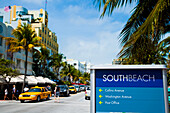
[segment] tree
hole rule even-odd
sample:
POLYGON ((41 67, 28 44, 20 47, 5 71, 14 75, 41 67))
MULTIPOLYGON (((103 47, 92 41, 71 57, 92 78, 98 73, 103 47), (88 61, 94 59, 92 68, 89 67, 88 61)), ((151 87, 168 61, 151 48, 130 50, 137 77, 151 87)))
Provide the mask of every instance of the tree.
POLYGON ((76 70, 76 73, 73 80, 75 81, 79 81, 82 76, 82 73, 78 70, 76 70))
POLYGON ((62 78, 67 76, 68 78, 69 76, 69 82, 71 82, 71 76, 74 80, 74 76, 75 77, 77 72, 75 71, 77 71, 74 66, 73 66, 69 64, 68 64, 64 66, 61 70, 60 74, 62 78))
POLYGON ((84 73, 83 74, 80 78, 81 82, 85 84, 87 84, 90 80, 90 74, 86 72, 84 73))
POLYGON ((13 30, 12 35, 16 36, 14 37, 16 38, 9 38, 12 40, 9 42, 10 46, 11 44, 10 49, 15 51, 19 51, 19 49, 24 49, 25 51, 25 71, 24 80, 22 88, 22 92, 25 85, 25 81, 27 73, 27 64, 28 56, 28 52, 32 50, 32 48, 38 46, 39 46, 43 45, 38 42, 42 39, 41 38, 36 36, 35 31, 30 27, 32 26, 28 24, 24 24, 20 26, 19 26, 15 29, 13 30))
POLYGON ((46 71, 47 69, 45 68, 48 68, 47 64, 47 60, 49 60, 50 56, 49 57, 50 52, 47 48, 41 47, 40 50, 41 51, 34 49, 33 56, 33 62, 35 63, 33 67, 33 69, 36 74, 36 75, 47 76, 47 72, 46 71))
POLYGON ((54 70, 57 74, 57 80, 60 73, 59 72, 61 67, 65 65, 65 62, 64 64, 63 59, 66 58, 62 55, 64 54, 55 54, 51 56, 50 59, 51 60, 49 64, 50 67, 53 67, 54 70))
POLYGON ((169 50, 170 46, 170 39, 169 37, 156 44, 155 44, 150 40, 145 38, 141 38, 141 40, 138 40, 137 43, 133 44, 134 45, 128 46, 130 47, 126 49, 121 51, 119 54, 121 58, 126 59, 126 63, 129 64, 153 64, 151 63, 158 64, 166 64, 168 56, 167 58, 168 53, 169 55, 170 49, 169 50), (130 50, 127 49, 132 49, 130 50))
MULTIPOLYGON (((156 54, 158 55, 160 53, 156 53, 155 49, 158 48, 159 44, 158 44, 164 34, 170 31, 170 22, 169 24, 170 16, 170 4, 169 0, 155 0, 153 3, 153 0, 137 0, 137 5, 133 10, 132 16, 130 17, 121 33, 120 32, 119 38, 123 47, 118 56, 124 58, 128 58, 138 60, 134 62, 142 62, 140 61, 143 60, 138 58, 142 58, 146 60, 151 60, 147 62, 153 63, 152 60, 155 62, 154 59, 151 59, 156 54), (144 56, 140 56, 140 53, 144 54, 142 55, 144 56)), ((105 13, 108 13, 108 15, 111 15, 114 9, 117 8, 124 6, 129 3, 130 4, 136 1, 132 0, 125 0, 127 1, 121 0, 95 0, 95 4, 99 5, 99 10, 101 7, 103 3, 104 5, 103 12, 101 16, 102 17, 104 17, 105 13)), ((141 61, 144 62, 145 63, 146 61, 141 61)))
POLYGON ((4 76, 2 77, 5 78, 6 82, 9 84, 11 80, 11 78, 16 77, 18 75, 18 71, 17 70, 12 68, 12 65, 15 63, 10 60, 0 59, 0 75, 4 76), (6 80, 7 78, 8 76, 8 81, 6 80))

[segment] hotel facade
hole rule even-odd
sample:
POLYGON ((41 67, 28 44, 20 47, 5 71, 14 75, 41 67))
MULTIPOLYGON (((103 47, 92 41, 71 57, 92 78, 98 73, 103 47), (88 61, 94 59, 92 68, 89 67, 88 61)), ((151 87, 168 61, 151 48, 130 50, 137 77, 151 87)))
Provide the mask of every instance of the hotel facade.
MULTIPOLYGON (((58 50, 59 46, 57 42, 57 37, 54 32, 51 31, 48 27, 48 12, 42 9, 38 10, 28 10, 25 8, 21 6, 19 6, 13 5, 15 6, 11 6, 11 10, 7 12, 3 10, 5 9, 4 8, 0 8, 0 58, 9 59, 13 58, 12 60, 16 63, 16 67, 19 69, 21 74, 24 74, 25 66, 25 51, 23 50, 20 51, 15 53, 11 56, 10 52, 7 52, 8 46, 7 44, 6 46, 6 40, 2 38, 5 37, 15 37, 11 35, 12 31, 19 26, 20 26, 25 23, 28 24, 30 24, 35 31, 37 35, 38 36, 42 38, 42 41, 39 43, 43 43, 47 48, 50 52, 50 55, 58 53, 58 50)), ((28 57, 28 69, 27 73, 28 75, 32 75, 33 69, 32 71, 33 57, 33 53, 31 52, 29 52, 28 57)))

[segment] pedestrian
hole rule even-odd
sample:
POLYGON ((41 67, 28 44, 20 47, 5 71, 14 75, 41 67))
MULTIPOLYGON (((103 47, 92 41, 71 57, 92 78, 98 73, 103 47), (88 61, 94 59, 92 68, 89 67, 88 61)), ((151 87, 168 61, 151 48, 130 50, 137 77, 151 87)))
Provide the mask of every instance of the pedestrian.
POLYGON ((15 85, 13 85, 12 94, 12 101, 14 97, 17 101, 16 93, 16 89, 15 85))
POLYGON ((60 89, 56 83, 56 86, 54 91, 55 97, 55 101, 57 98, 57 102, 59 102, 60 90, 60 89))
POLYGON ((51 86, 49 85, 47 85, 47 88, 50 92, 51 90, 51 86))
POLYGON ((5 88, 4 93, 5 93, 4 98, 5 101, 6 97, 9 101, 8 95, 8 91, 7 88, 5 88))
POLYGON ((26 86, 24 89, 24 92, 27 92, 29 89, 27 85, 26 86))

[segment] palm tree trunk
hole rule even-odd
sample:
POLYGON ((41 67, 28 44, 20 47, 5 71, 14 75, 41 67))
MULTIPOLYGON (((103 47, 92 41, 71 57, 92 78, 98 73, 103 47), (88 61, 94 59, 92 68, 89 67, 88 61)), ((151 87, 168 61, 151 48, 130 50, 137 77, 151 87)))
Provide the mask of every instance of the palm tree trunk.
POLYGON ((22 93, 25 85, 25 84, 27 72, 27 59, 28 53, 28 49, 24 50, 27 51, 25 53, 26 57, 25 64, 25 71, 24 80, 22 88, 22 93))

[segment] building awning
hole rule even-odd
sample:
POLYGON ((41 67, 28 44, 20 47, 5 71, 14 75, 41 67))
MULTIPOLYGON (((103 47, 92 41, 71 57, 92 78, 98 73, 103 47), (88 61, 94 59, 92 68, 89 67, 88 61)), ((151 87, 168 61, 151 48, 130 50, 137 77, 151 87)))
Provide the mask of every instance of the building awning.
MULTIPOLYGON (((20 77, 19 76, 21 75, 14 77, 11 78, 10 83, 18 83, 16 82, 20 83, 24 83, 22 82, 25 80, 20 77)), ((10 77, 9 78, 9 75, 6 79, 8 82, 10 77)))
POLYGON ((46 83, 46 79, 45 81, 44 78, 42 76, 38 76, 37 78, 36 76, 36 80, 37 80, 39 84, 45 84, 46 83))
POLYGON ((37 85, 38 82, 36 78, 34 77, 36 76, 27 76, 26 78, 26 82, 27 81, 29 85, 37 85))
POLYGON ((57 84, 48 78, 44 78, 44 80, 47 82, 45 83, 53 84, 57 84))
POLYGON ((0 77, 0 84, 6 84, 6 83, 5 79, 1 76, 0 77))

